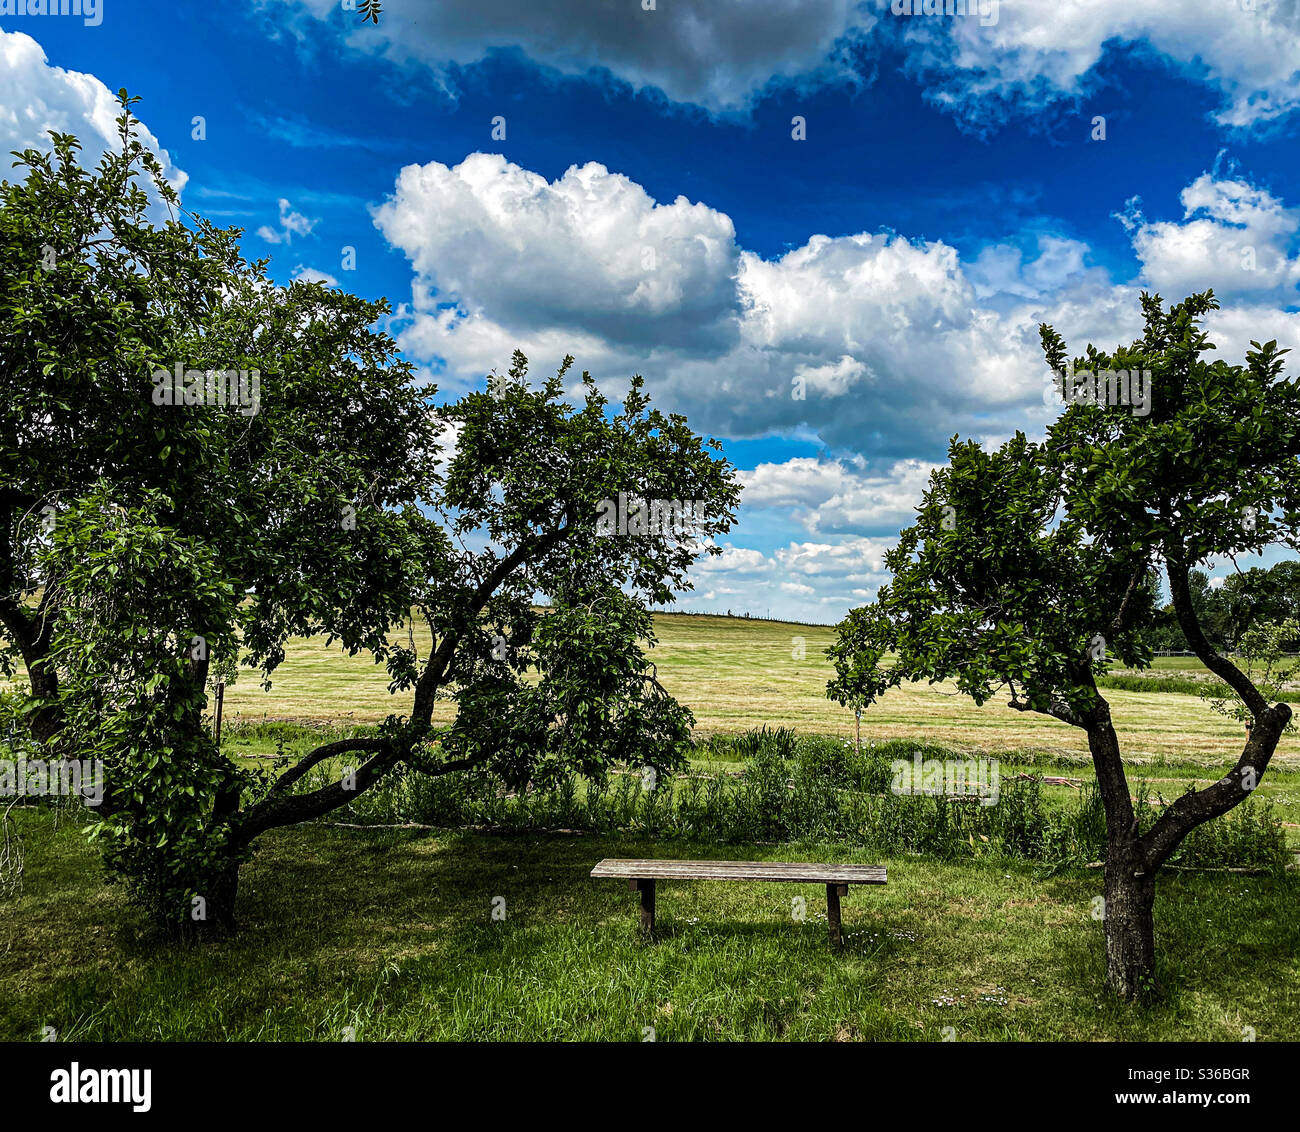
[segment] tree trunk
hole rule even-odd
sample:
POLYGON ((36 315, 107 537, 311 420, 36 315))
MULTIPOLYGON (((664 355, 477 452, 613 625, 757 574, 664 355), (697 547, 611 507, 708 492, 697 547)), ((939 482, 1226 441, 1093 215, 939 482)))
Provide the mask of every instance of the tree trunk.
POLYGON ((46 744, 58 735, 63 725, 63 712, 59 700, 59 689, 57 673, 46 658, 27 662, 32 696, 45 701, 32 715, 30 724, 32 739, 39 744, 46 744))
POLYGON ((214 877, 208 905, 209 924, 227 931, 233 931, 235 927, 235 909, 239 884, 239 863, 235 861, 223 867, 214 877))
POLYGON ((1155 976, 1154 920, 1155 870, 1148 868, 1135 842, 1127 838, 1110 846, 1105 872, 1104 927, 1106 950, 1106 981, 1109 989, 1124 1000, 1131 1001, 1155 996, 1160 991, 1155 976))
POLYGON ((197 895, 202 897, 202 904, 195 903, 187 909, 179 933, 183 938, 198 939, 210 939, 236 930, 235 907, 238 894, 240 865, 236 859, 218 867, 210 874, 197 895))

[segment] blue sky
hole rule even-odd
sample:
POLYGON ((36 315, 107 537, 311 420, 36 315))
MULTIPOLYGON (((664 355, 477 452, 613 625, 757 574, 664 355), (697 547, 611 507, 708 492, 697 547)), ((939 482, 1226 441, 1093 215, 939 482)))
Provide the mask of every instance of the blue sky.
POLYGON ((568 350, 612 393, 639 371, 660 404, 718 437, 746 477, 745 501, 726 554, 703 568, 682 605, 835 621, 884 581, 880 563, 954 432, 994 444, 1018 429, 1039 435, 1052 415, 1035 326, 1052 321, 1079 352, 1089 339, 1107 347, 1135 336, 1138 291, 1151 287, 1170 299, 1213 285, 1225 306, 1210 327, 1224 357, 1238 360, 1251 337, 1299 345, 1300 13, 1294 0, 1009 2, 966 15, 894 13, 889 3, 828 0, 614 0, 387 0, 377 28, 335 0, 269 0, 221 7, 103 0, 96 16, 16 14, 16 0, 0 0, 0 127, 5 150, 38 143, 49 126, 78 133, 91 151, 108 143, 109 92, 126 86, 191 211, 246 229, 246 252, 270 257, 279 281, 304 273, 392 303, 402 351, 450 393, 477 386, 520 345, 543 374, 568 350))

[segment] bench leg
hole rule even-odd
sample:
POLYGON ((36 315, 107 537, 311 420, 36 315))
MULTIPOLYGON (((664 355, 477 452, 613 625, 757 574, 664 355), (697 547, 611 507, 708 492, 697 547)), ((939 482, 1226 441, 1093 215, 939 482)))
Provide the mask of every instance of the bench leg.
POLYGON ((841 917, 840 900, 841 894, 847 892, 847 886, 838 884, 827 884, 828 929, 831 947, 836 948, 842 945, 841 928, 841 917))
POLYGON ((640 893, 640 927, 642 932, 647 935, 652 935, 655 927, 655 879, 640 879, 635 882, 637 888, 640 893))

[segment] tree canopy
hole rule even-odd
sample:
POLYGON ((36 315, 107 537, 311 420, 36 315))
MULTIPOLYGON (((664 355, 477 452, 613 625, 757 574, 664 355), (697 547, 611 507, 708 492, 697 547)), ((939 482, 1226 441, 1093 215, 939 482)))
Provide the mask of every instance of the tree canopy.
POLYGON ((231 921, 240 862, 265 830, 329 813, 404 764, 433 775, 481 765, 516 783, 574 773, 598 776, 620 759, 671 770, 683 761, 691 717, 661 686, 645 651, 654 643, 647 607, 689 586, 688 569, 730 525, 739 491, 732 467, 680 417, 652 409, 638 377, 616 407, 568 359, 550 380, 531 384, 523 354, 486 390, 448 401, 416 375, 381 325, 390 308, 317 283, 279 286, 238 253, 239 229, 220 230, 185 212, 136 132, 130 97, 121 92, 120 148, 83 170, 75 138, 54 134, 52 151, 18 154, 25 180, 0 185, 0 253, 4 256, 0 364, 6 386, 0 478, 0 657, 26 665, 31 693, 21 706, 34 740, 61 756, 104 760, 108 793, 96 828, 110 865, 163 923, 189 923, 196 900, 220 922, 231 921), (213 743, 204 722, 210 673, 239 665, 271 680, 291 638, 319 634, 386 667, 397 707, 382 729, 322 745, 278 777, 239 770, 213 743), (343 755, 364 757, 354 775, 311 791, 302 788, 310 770, 343 755), (434 648, 417 656, 408 629, 416 616, 429 622, 434 648), (615 498, 636 516, 612 532, 600 520, 615 498), (433 727, 434 704, 446 696, 457 703, 453 724, 433 727), (659 503, 678 515, 684 500, 692 523, 659 522, 659 503), (159 203, 172 214, 160 228, 149 217, 159 203))

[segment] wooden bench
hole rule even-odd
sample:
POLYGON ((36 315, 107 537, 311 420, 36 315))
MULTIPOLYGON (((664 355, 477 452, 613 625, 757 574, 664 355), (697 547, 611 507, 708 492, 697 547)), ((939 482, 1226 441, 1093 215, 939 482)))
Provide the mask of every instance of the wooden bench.
POLYGON ((764 881, 826 884, 829 934, 833 947, 841 944, 840 898, 847 895, 850 884, 884 885, 887 881, 887 868, 877 866, 779 862, 604 859, 591 870, 591 877, 627 879, 630 890, 641 892, 640 927, 645 934, 653 933, 655 921, 655 881, 664 879, 747 881, 764 881))

